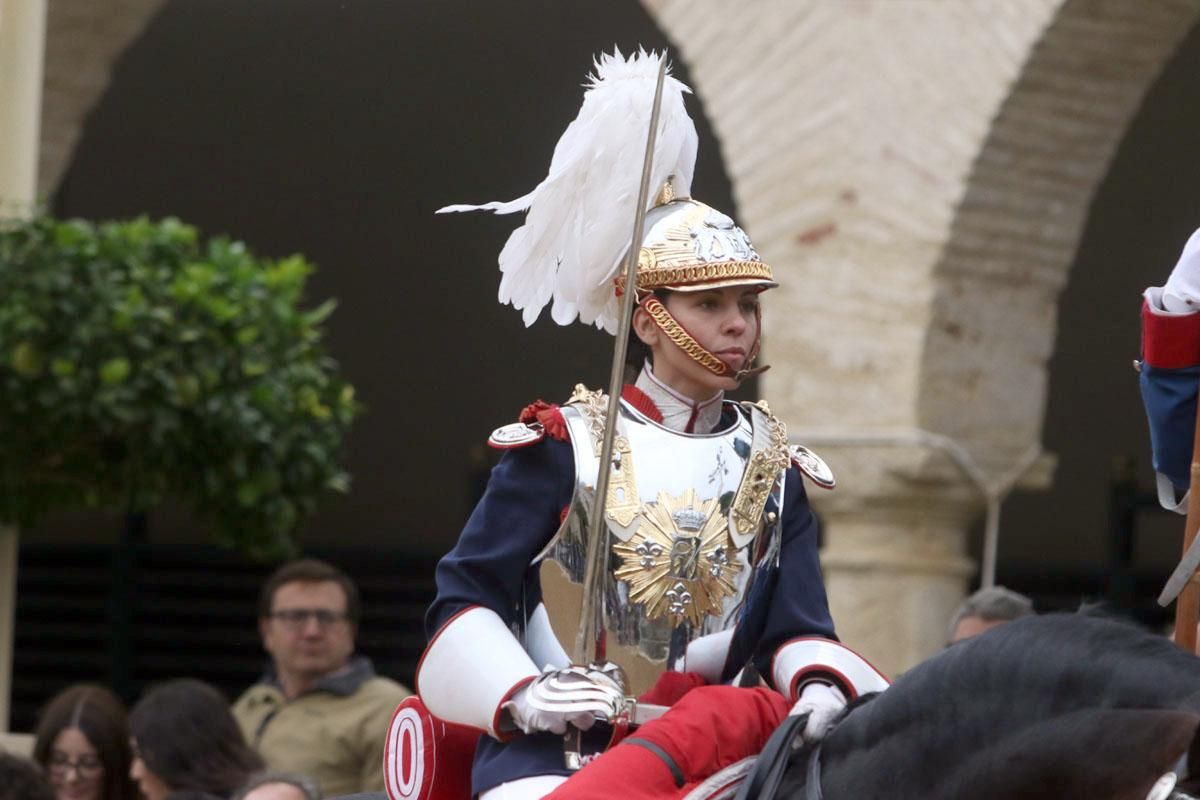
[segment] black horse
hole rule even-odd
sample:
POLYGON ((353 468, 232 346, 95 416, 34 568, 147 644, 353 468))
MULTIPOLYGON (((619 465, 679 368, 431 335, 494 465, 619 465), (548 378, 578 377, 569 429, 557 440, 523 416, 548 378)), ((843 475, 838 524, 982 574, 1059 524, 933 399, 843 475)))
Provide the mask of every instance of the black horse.
POLYGON ((947 798, 1046 800, 1081 799, 1144 800, 1158 779, 1170 770, 1182 776, 1177 791, 1194 792, 1200 775, 1200 748, 1195 741, 1200 722, 1200 659, 1140 628, 1087 612, 1025 618, 951 647, 902 676, 887 691, 854 704, 814 755, 808 748, 792 751, 777 797, 785 798, 932 800, 947 798))

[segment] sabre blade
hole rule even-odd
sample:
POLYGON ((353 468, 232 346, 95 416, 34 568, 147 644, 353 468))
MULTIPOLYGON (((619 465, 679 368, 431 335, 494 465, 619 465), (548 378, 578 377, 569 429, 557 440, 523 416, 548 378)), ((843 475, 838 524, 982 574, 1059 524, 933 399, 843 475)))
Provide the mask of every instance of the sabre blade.
POLYGON ((608 526, 603 520, 610 473, 617 414, 623 382, 623 372, 631 321, 636 300, 636 272, 646 212, 646 207, 667 65, 667 53, 663 52, 659 67, 632 236, 625 266, 625 281, 609 385, 608 403, 593 508, 588 520, 588 538, 580 622, 573 654, 574 663, 598 663, 606 660, 605 645, 602 620, 605 565, 608 555, 608 526))
POLYGON ((669 706, 641 703, 633 701, 628 709, 628 713, 631 725, 639 726, 660 717, 669 710, 669 706))

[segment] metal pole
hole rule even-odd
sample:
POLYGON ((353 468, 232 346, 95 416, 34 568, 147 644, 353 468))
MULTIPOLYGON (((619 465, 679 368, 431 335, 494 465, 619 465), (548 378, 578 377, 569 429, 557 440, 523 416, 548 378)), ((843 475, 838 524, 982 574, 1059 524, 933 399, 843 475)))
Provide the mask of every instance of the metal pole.
MULTIPOLYGON (((1200 620, 1200 586, 1193 575, 1180 593, 1176 602, 1175 632, 1175 642, 1188 652, 1195 653, 1197 642, 1197 624, 1200 620)), ((1190 484, 1182 552, 1186 555, 1191 547, 1200 528, 1200 403, 1197 403, 1197 412, 1190 469, 1190 484)))
POLYGON ((1010 470, 996 478, 989 478, 968 451, 961 444, 947 436, 919 429, 868 434, 842 432, 803 432, 791 435, 793 441, 814 445, 873 447, 924 447, 944 452, 979 492, 986 504, 986 519, 981 570, 981 586, 986 587, 994 586, 998 550, 1000 506, 1015 485, 1039 459, 1042 453, 1039 445, 1032 445, 1010 470))

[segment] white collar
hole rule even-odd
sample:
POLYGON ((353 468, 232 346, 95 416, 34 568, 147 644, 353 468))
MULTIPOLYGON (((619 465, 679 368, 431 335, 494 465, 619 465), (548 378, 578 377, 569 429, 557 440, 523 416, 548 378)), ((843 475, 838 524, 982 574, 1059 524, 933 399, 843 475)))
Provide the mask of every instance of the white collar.
POLYGON ((720 422, 724 392, 719 390, 710 398, 697 402, 680 394, 654 375, 650 364, 647 360, 634 385, 654 402, 662 415, 664 426, 680 432, 699 433, 711 433, 720 422))

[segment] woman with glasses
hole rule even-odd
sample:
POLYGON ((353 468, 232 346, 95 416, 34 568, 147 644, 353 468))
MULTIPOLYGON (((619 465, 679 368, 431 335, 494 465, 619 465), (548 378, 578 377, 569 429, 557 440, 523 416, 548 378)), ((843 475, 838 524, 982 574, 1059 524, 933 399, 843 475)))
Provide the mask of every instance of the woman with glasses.
POLYGON ((130 714, 130 727, 134 749, 131 776, 136 780, 145 800, 162 800, 181 792, 200 792, 226 799, 247 781, 250 775, 264 767, 261 759, 247 745, 229 709, 228 702, 216 689, 201 681, 192 679, 177 679, 158 685, 144 694, 130 714))
POLYGON ((129 775, 131 756, 128 722, 125 708, 112 692, 98 685, 80 684, 67 688, 54 697, 42 710, 35 735, 34 758, 45 770, 55 790, 57 800, 136 800, 137 793, 129 775))

